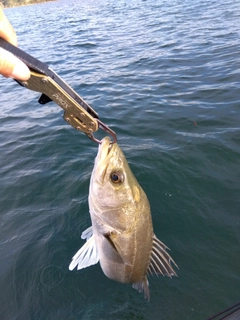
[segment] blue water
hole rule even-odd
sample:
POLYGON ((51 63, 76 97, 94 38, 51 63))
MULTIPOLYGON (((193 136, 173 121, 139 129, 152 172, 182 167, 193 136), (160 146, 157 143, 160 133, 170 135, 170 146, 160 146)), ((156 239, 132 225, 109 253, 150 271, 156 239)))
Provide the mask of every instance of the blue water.
POLYGON ((62 119, 62 110, 53 102, 42 106, 37 103, 39 95, 19 86, 13 80, 1 78, 0 89, 0 151, 1 200, 0 221, 0 320, 107 319, 172 320, 205 319, 240 301, 240 124, 240 64, 240 10, 239 1, 232 1, 123 0, 85 1, 60 1, 8 9, 4 11, 18 33, 19 47, 48 64, 76 90, 98 113, 101 120, 113 129, 135 175, 147 194, 151 205, 155 234, 171 248, 171 255, 179 266, 178 278, 149 277, 151 297, 150 304, 129 285, 120 284, 105 277, 98 264, 80 271, 69 271, 68 266, 72 257, 84 242, 79 237, 90 224, 87 200, 90 175, 98 146, 83 134, 76 131, 62 119))

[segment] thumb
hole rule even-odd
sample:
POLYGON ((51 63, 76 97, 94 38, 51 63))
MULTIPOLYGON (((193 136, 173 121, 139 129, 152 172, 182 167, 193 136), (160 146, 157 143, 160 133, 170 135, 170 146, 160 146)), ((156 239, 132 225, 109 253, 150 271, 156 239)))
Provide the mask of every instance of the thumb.
POLYGON ((27 66, 20 60, 11 53, 7 51, 2 48, 0 48, 0 74, 1 74, 6 77, 10 77, 19 80, 28 80, 30 77, 30 72, 27 66))

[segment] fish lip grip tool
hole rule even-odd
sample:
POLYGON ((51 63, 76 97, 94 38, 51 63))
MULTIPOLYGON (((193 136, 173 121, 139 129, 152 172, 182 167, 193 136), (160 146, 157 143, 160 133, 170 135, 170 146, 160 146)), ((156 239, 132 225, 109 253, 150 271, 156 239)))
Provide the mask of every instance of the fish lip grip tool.
POLYGON ((92 134, 100 129, 111 135, 112 139, 112 143, 116 143, 117 139, 115 132, 99 120, 98 115, 92 107, 79 95, 56 73, 46 64, 35 58, 17 47, 14 46, 0 37, 0 47, 12 53, 29 67, 31 76, 30 76, 29 80, 25 81, 16 80, 18 84, 26 88, 37 92, 42 93, 38 101, 41 104, 45 104, 51 101, 53 101, 64 110, 63 118, 74 128, 85 133, 90 139, 98 143, 102 143, 92 134))

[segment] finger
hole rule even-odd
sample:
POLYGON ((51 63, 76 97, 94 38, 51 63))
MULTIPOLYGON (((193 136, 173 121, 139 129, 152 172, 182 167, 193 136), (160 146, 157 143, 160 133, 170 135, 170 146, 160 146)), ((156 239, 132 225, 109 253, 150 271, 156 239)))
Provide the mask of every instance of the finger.
POLYGON ((0 74, 1 74, 6 77, 10 77, 19 80, 28 80, 30 77, 30 72, 27 66, 20 60, 12 54, 2 48, 0 48, 0 74))
POLYGON ((17 46, 17 37, 15 32, 13 28, 3 12, 3 11, 0 7, 0 37, 4 38, 6 40, 12 44, 16 46, 17 46))

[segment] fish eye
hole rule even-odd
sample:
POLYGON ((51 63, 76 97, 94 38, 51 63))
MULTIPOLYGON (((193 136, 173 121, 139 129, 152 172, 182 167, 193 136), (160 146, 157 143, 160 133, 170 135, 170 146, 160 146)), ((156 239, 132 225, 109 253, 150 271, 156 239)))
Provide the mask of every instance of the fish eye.
POLYGON ((118 171, 113 171, 110 176, 112 183, 117 184, 119 184, 123 182, 124 180, 124 176, 122 172, 118 171))

